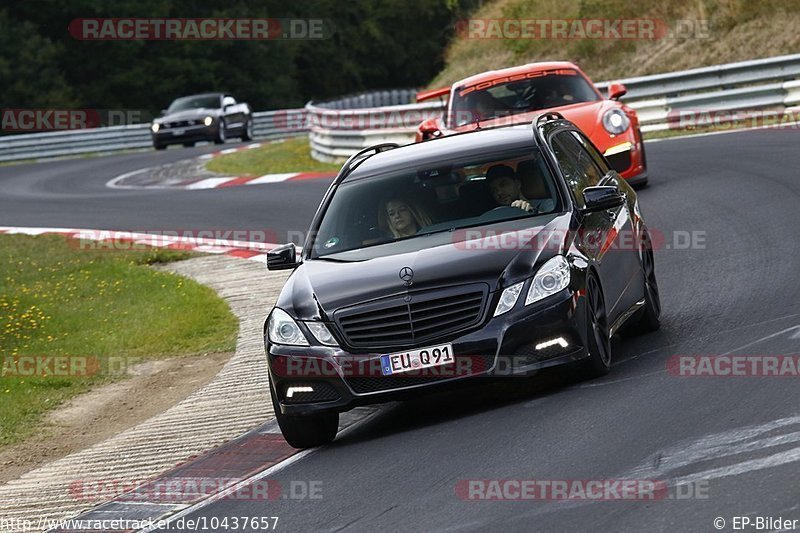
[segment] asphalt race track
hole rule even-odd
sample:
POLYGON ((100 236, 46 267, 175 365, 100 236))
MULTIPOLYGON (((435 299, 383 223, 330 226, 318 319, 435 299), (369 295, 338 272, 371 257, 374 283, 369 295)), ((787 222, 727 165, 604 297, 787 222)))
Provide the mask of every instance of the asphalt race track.
MULTIPOLYGON (((195 190, 140 189, 136 190, 112 189, 105 186, 108 181, 127 172, 168 163, 220 150, 219 146, 207 145, 194 148, 171 148, 163 152, 152 151, 105 157, 72 159, 25 165, 0 166, 0 225, 103 229, 147 232, 153 230, 224 230, 235 229, 268 232, 282 241, 287 240, 287 230, 306 231, 314 212, 330 181, 325 179, 304 181, 300 187, 295 183, 277 183, 264 186, 234 187, 225 189, 195 190)), ((242 145, 227 143, 226 148, 242 145)))
MULTIPOLYGON (((608 377, 578 383, 563 373, 550 373, 533 382, 513 380, 404 404, 391 404, 329 446, 311 451, 272 476, 286 486, 294 482, 322 482, 319 499, 221 500, 192 513, 191 517, 277 516, 279 531, 715 531, 714 518, 723 517, 729 530, 734 516, 800 518, 800 390, 796 377, 680 377, 667 372, 667 363, 674 355, 798 355, 800 347, 800 131, 763 130, 668 140, 648 144, 651 185, 640 192, 640 204, 650 229, 666 236, 666 244, 655 252, 663 305, 662 330, 649 336, 614 340, 614 368, 608 377), (653 501, 464 501, 455 490, 467 480, 576 480, 657 479, 684 486, 686 498, 670 497, 653 501), (695 246, 684 248, 686 235, 694 236, 695 246)), ((305 230, 328 183, 322 180, 201 191, 111 190, 104 183, 121 173, 213 150, 213 147, 0 167, 0 225, 122 229, 197 228, 272 229, 279 233, 305 230)))

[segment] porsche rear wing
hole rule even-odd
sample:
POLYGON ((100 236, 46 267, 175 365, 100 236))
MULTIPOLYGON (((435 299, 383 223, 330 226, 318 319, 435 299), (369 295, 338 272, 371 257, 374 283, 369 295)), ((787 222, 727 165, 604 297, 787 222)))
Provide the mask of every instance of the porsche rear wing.
POLYGON ((416 96, 416 101, 420 102, 433 99, 442 97, 449 98, 451 87, 444 87, 441 88, 423 91, 418 92, 416 96))

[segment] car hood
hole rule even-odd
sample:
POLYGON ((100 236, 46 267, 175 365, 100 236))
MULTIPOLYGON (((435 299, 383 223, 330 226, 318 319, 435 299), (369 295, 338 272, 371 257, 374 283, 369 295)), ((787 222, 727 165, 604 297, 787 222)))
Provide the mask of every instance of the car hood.
POLYGON ((196 109, 191 109, 179 111, 172 113, 167 113, 156 120, 166 122, 196 119, 211 115, 216 115, 219 110, 204 108, 194 108, 196 109))
MULTIPOLYGON (((491 292, 530 277, 536 264, 564 251, 571 218, 570 214, 561 214, 521 229, 510 229, 497 225, 458 231, 446 237, 447 241, 427 248, 370 258, 365 260, 341 262, 322 259, 305 260, 293 273, 287 281, 276 305, 300 319, 330 319, 336 310, 356 304, 417 291, 470 283, 485 283, 491 292), (400 270, 409 266, 413 271, 413 283, 408 287, 400 277, 400 270)), ((386 246, 396 246, 401 243, 393 243, 386 246)))
MULTIPOLYGON (((602 114, 609 108, 619 106, 614 102, 607 100, 598 100, 591 102, 585 102, 533 111, 515 114, 510 116, 480 121, 480 126, 484 128, 512 124, 520 124, 529 123, 536 117, 546 112, 558 112, 565 118, 578 126, 585 134, 591 138, 595 130, 601 123, 602 114)), ((471 131, 477 129, 477 124, 471 123, 455 128, 454 132, 471 131)))

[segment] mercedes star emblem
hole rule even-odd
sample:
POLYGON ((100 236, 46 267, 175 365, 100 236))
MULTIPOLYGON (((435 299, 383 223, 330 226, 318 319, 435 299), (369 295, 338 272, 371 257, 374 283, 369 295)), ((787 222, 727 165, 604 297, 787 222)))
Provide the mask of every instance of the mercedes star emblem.
POLYGON ((402 267, 399 273, 399 277, 404 281, 406 285, 410 285, 412 283, 413 275, 414 275, 413 270, 409 267, 402 267))

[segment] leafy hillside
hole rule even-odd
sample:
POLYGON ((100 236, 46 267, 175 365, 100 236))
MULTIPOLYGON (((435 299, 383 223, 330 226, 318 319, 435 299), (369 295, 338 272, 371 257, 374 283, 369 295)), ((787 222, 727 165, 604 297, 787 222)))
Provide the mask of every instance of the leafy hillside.
POLYGON ((569 60, 577 63, 596 81, 651 74, 743 60, 800 52, 800 2, 796 0, 699 0, 693 1, 663 0, 496 0, 486 4, 472 14, 470 18, 483 19, 660 19, 673 29, 681 21, 707 21, 708 27, 707 38, 666 38, 650 40, 590 39, 469 39, 459 35, 452 41, 446 53, 446 66, 429 85, 437 88, 481 71, 544 60, 569 60))

